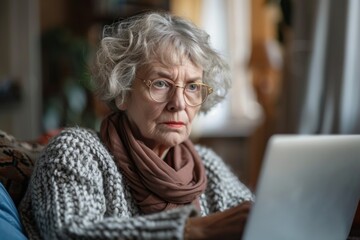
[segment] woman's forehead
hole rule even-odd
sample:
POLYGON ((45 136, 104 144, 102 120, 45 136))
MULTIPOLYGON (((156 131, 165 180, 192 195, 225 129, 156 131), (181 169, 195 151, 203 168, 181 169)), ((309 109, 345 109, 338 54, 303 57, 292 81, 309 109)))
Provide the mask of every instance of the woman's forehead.
POLYGON ((188 69, 191 70, 191 69, 195 70, 201 69, 202 71, 202 67, 197 64, 196 64, 188 58, 184 57, 178 60, 169 61, 169 59, 161 59, 155 58, 149 61, 141 67, 149 71, 156 70, 167 71, 171 72, 180 67, 183 67, 188 69))
POLYGON ((202 76, 203 69, 193 63, 188 59, 184 59, 181 63, 171 64, 162 62, 158 60, 155 60, 147 64, 140 67, 138 72, 144 74, 152 74, 161 76, 166 77, 170 77, 178 72, 180 68, 185 71, 189 74, 193 75, 193 74, 197 75, 201 74, 202 76))

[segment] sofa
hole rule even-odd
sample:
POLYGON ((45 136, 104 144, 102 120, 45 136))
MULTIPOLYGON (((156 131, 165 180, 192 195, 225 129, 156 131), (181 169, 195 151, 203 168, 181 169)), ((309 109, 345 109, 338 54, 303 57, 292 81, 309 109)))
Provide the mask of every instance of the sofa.
POLYGON ((20 141, 5 132, 0 130, 0 239, 8 239, 12 240, 23 239, 27 239, 23 231, 17 208, 26 191, 36 159, 44 147, 44 146, 51 137, 48 133, 35 141, 31 142, 25 141, 20 141))

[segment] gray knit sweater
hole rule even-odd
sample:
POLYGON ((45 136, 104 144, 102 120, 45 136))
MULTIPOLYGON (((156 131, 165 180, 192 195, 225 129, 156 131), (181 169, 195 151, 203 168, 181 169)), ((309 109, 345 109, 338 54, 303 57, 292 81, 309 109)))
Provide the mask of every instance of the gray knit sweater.
POLYGON ((221 159, 210 150, 200 146, 195 147, 204 163, 208 179, 207 188, 200 198, 201 212, 197 213, 193 206, 180 207, 172 210, 146 215, 141 214, 135 202, 125 178, 118 169, 112 157, 100 140, 95 132, 79 128, 71 128, 65 130, 51 141, 37 161, 28 190, 20 206, 20 214, 26 231, 30 239, 183 239, 184 226, 187 218, 197 214, 204 216, 214 212, 225 210, 247 200, 252 200, 252 194, 237 178, 228 168, 221 159))

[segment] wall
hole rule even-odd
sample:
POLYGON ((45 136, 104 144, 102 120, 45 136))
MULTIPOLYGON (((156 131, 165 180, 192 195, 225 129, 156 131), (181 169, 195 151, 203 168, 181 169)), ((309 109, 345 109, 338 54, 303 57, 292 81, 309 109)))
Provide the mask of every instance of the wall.
POLYGON ((21 139, 32 139, 40 134, 40 127, 39 120, 41 103, 40 102, 40 84, 41 80, 39 68, 39 37, 38 0, 32 0, 24 1, 20 0, 1 0, 0 5, 1 12, 0 19, 2 32, 1 49, 4 54, 0 54, 1 76, 6 76, 12 79, 16 79, 20 85, 21 95, 20 101, 10 105, 2 102, 0 112, 0 129, 1 129, 21 139))

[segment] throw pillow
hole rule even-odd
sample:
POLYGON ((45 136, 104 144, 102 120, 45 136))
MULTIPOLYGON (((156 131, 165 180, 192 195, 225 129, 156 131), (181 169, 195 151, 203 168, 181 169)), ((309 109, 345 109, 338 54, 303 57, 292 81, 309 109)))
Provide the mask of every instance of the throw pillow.
POLYGON ((32 172, 36 159, 40 153, 44 146, 36 143, 34 143, 19 141, 12 136, 0 130, 0 181, 4 186, 14 202, 17 207, 21 200, 24 195, 32 172))

